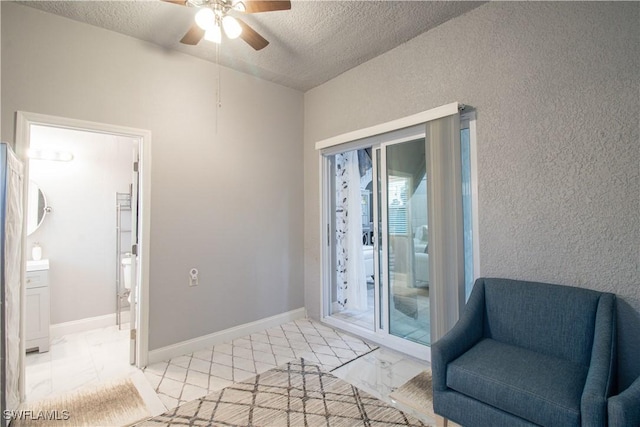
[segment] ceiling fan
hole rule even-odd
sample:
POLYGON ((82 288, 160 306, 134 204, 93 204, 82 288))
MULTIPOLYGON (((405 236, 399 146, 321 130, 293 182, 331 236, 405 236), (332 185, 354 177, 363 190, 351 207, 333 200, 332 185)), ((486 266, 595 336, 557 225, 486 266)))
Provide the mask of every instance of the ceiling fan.
POLYGON ((195 22, 180 41, 182 44, 194 45, 198 44, 202 38, 220 44, 222 39, 222 29, 228 38, 234 39, 239 37, 256 50, 261 50, 269 44, 267 40, 242 20, 232 16, 229 12, 256 13, 292 9, 290 0, 280 1, 254 0, 162 0, 171 3, 186 6, 195 7, 199 9, 195 17, 195 22))

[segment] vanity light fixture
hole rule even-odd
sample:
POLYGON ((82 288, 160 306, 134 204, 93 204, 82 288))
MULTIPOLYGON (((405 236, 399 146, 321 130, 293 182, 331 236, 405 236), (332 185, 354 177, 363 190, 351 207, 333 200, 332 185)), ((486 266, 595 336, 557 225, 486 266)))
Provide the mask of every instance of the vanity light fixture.
POLYGON ((71 152, 51 150, 41 149, 28 149, 28 157, 33 160, 39 160, 60 161, 67 162, 73 160, 74 156, 71 152))

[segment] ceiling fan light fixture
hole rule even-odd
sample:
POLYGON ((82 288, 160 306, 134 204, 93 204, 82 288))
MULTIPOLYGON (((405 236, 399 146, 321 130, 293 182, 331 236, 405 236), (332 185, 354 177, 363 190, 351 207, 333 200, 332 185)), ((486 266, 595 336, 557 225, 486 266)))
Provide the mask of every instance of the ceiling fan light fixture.
POLYGON ((233 9, 240 12, 245 12, 246 10, 246 6, 244 2, 240 0, 233 0, 232 3, 232 9, 233 9))
POLYGON ((215 14, 213 10, 207 7, 203 7, 198 10, 195 16, 195 21, 198 26, 202 29, 206 31, 210 30, 216 25, 215 18, 215 14))
POLYGON ((242 28, 237 20, 233 17, 227 14, 222 20, 222 24, 226 35, 231 39, 234 39, 240 36, 242 32, 242 28))
POLYGON ((242 19, 232 17, 230 13, 242 12, 251 14, 291 9, 291 0, 162 0, 166 2, 197 9, 193 23, 180 41, 183 44, 192 46, 196 45, 203 39, 217 43, 221 43, 221 34, 223 30, 229 39, 241 38, 257 52, 265 47, 270 43, 242 19))
POLYGON ((205 40, 213 42, 219 44, 221 44, 222 39, 221 30, 220 26, 215 23, 214 24, 211 28, 207 29, 204 36, 205 40))

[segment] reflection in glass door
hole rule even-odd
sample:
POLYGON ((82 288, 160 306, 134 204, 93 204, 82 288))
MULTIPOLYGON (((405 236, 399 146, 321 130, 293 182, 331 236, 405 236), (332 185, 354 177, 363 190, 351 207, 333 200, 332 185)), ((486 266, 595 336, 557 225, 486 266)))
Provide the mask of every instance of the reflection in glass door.
POLYGON ((385 210, 383 214, 383 233, 387 255, 385 264, 386 278, 388 284, 387 301, 388 331, 392 335, 424 345, 430 345, 429 271, 426 166, 425 139, 419 139, 385 146, 384 177, 385 187, 383 195, 385 210))

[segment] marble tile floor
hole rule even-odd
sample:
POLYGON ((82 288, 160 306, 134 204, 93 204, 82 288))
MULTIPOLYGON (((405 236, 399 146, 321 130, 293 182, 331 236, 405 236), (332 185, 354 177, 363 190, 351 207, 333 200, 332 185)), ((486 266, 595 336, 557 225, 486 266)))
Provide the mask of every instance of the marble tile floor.
POLYGON ((387 403, 408 413, 428 424, 435 424, 436 420, 399 403, 390 398, 389 394, 421 372, 430 368, 430 364, 390 349, 381 347, 358 358, 349 363, 331 371, 332 374, 387 403))
MULTIPOLYGON (((29 353, 26 359, 26 384, 28 401, 126 376, 131 377, 153 416, 236 382, 245 380, 294 359, 302 357, 388 403, 398 406, 387 396, 390 392, 423 370, 428 368, 428 364, 388 349, 380 349, 355 337, 308 319, 291 322, 222 344, 150 365, 142 371, 128 364, 129 345, 128 330, 119 331, 115 326, 66 336, 53 340, 49 353, 29 353)), ((408 412, 408 408, 400 408, 408 412)))

